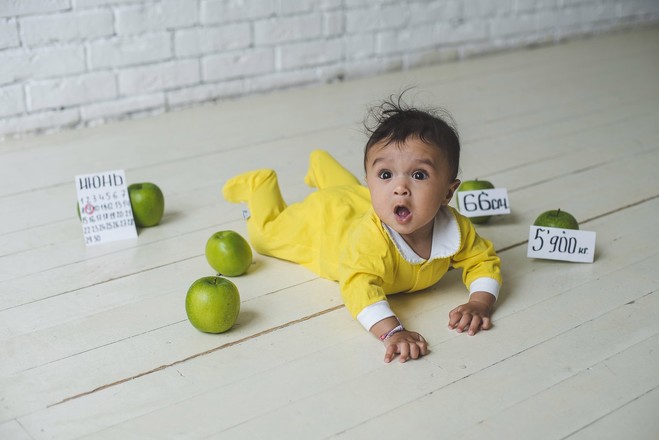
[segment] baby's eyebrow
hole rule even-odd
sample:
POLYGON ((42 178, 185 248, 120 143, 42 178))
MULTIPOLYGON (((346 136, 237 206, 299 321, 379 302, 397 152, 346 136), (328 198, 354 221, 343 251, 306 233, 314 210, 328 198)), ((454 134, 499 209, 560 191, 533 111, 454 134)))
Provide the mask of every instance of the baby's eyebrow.
POLYGON ((423 158, 421 159, 417 159, 416 161, 420 163, 425 164, 431 167, 434 167, 435 164, 434 163, 431 159, 423 158))
MULTIPOLYGON (((418 163, 427 165, 430 167, 434 167, 435 165, 434 161, 432 159, 426 158, 419 158, 413 160, 418 163)), ((385 158, 381 157, 376 157, 369 166, 374 166, 380 162, 385 162, 386 160, 385 158)))
POLYGON ((381 157, 377 157, 379 158, 375 158, 371 164, 371 166, 375 166, 377 163, 385 161, 385 159, 381 157))

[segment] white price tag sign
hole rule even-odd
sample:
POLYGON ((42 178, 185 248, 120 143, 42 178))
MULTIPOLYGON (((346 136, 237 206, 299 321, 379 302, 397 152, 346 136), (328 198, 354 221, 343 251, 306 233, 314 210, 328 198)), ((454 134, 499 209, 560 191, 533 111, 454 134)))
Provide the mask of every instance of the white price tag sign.
POLYGON ((125 175, 123 170, 117 170, 94 174, 80 175, 75 178, 80 214, 85 244, 89 246, 106 242, 133 238, 137 238, 137 234, 126 183, 125 175))
POLYGON ((596 232, 588 231, 534 226, 530 226, 527 254, 527 257, 577 262, 592 263, 594 260, 596 237, 596 232))
POLYGON ((503 188, 497 188, 493 189, 489 189, 470 191, 461 191, 457 192, 460 213, 468 217, 472 217, 494 215, 510 214, 509 202, 508 198, 507 189, 503 188))

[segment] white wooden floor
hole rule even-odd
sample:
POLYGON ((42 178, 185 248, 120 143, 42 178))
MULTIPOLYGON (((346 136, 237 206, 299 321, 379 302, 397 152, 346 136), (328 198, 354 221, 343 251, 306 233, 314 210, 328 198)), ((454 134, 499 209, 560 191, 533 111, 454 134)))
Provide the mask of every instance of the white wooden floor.
POLYGON ((659 438, 659 175, 659 27, 605 36, 310 89, 289 91, 94 128, 0 143, 0 439, 327 438, 654 439, 659 438), (491 331, 471 337, 447 330, 447 312, 467 297, 456 271, 427 292, 391 298, 407 325, 428 338, 432 352, 418 362, 383 364, 383 347, 347 315, 335 283, 318 278, 304 268, 259 256, 247 276, 235 279, 243 300, 238 326, 223 335, 200 334, 186 321, 184 296, 193 280, 212 273, 203 254, 206 239, 215 231, 229 228, 245 233, 239 205, 224 203, 219 192, 227 177, 255 167, 277 168, 286 200, 298 201, 309 191, 302 183, 308 151, 325 147, 355 173, 361 173, 363 141, 360 122, 369 104, 414 84, 417 101, 447 107, 458 121, 463 141, 462 178, 487 178, 509 191, 513 212, 477 229, 494 242, 502 257, 505 282, 491 331), (74 175, 124 168, 129 182, 154 181, 166 195, 166 214, 161 226, 140 231, 138 239, 85 248, 75 209, 74 175), (583 229, 597 231, 597 255, 594 265, 528 259, 525 254, 529 226, 540 212, 559 207, 576 215, 583 229))

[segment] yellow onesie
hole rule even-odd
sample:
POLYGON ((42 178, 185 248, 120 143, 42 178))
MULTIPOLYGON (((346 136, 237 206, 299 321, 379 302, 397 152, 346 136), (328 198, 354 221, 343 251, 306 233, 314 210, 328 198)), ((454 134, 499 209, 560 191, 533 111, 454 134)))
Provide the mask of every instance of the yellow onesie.
POLYGON ((382 319, 394 315, 385 299, 388 294, 417 291, 432 286, 452 267, 463 269, 462 278, 470 292, 485 291, 497 296, 501 282, 500 262, 490 242, 479 237, 470 221, 450 207, 442 207, 435 219, 431 257, 427 260, 420 258, 395 231, 382 223, 372 208, 368 188, 324 151, 317 150, 311 153, 309 169, 304 181, 310 186, 319 189, 300 202, 287 206, 281 196, 275 172, 271 170, 258 170, 242 174, 229 180, 223 188, 223 195, 229 202, 247 202, 251 215, 247 223, 249 240, 257 252, 303 265, 324 278, 338 281, 344 302, 350 313, 367 329, 382 319))

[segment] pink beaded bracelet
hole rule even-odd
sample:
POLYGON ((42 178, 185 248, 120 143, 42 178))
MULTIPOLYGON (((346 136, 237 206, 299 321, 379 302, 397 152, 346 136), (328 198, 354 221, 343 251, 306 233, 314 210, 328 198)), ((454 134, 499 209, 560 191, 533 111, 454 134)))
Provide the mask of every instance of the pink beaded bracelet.
POLYGON ((384 341, 388 339, 395 334, 401 332, 405 330, 401 323, 399 325, 379 337, 380 341, 384 341))

